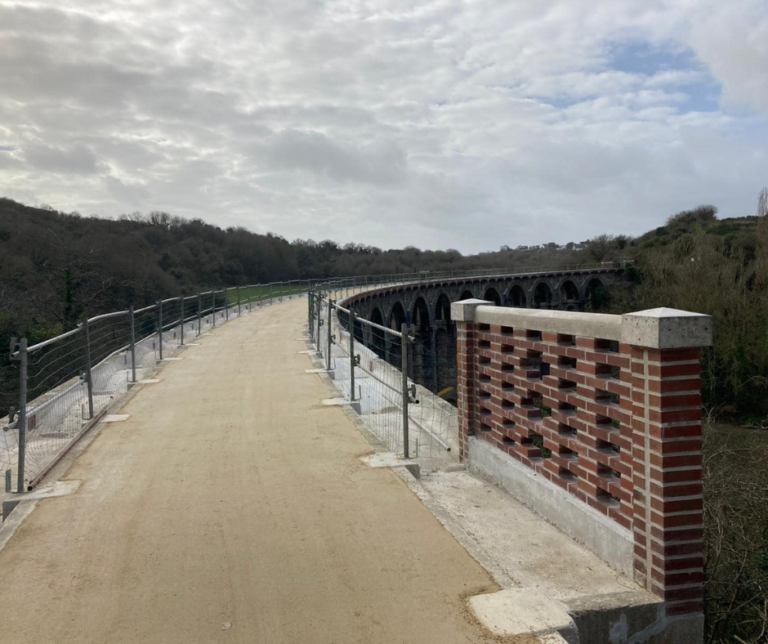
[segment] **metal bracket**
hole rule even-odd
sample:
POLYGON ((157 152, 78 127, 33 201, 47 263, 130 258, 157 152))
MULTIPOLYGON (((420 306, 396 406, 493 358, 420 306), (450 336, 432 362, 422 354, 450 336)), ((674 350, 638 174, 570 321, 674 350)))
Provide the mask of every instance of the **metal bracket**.
POLYGON ((361 362, 361 358, 360 354, 356 354, 355 356, 354 354, 354 365, 356 366, 360 366, 361 362))
POLYGON ((21 347, 18 338, 12 337, 10 340, 10 348, 9 346, 10 354, 10 360, 20 360, 20 351, 21 347))
POLYGON ((321 318, 319 318, 318 321, 318 326, 323 326, 324 324, 324 320, 321 318))
POLYGON ((336 336, 335 334, 331 334, 330 338, 331 344, 335 344, 336 342, 336 336))

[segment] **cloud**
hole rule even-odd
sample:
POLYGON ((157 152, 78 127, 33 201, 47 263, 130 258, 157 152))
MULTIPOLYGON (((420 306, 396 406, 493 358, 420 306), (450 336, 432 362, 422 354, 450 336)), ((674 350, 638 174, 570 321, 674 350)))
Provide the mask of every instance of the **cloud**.
POLYGON ((768 115, 768 16, 768 5, 760 0, 745 0, 737 5, 737 11, 727 4, 708 2, 693 24, 689 41, 696 53, 722 85, 724 97, 733 106, 745 105, 768 115))
POLYGON ((332 141, 322 133, 285 130, 270 137, 257 153, 269 167, 290 170, 302 170, 327 177, 337 182, 354 182, 392 186, 404 183, 407 178, 405 153, 396 145, 385 141, 383 142, 357 146, 349 142, 332 141))
POLYGON ((127 184, 115 177, 109 176, 105 178, 107 189, 114 198, 117 203, 124 204, 135 207, 142 207, 146 206, 150 197, 150 192, 145 186, 134 184, 127 184))
POLYGON ((218 3, 208 0, 150 1, 80 0, 76 10, 51 0, 0 4, 0 194, 61 209, 115 215, 132 209, 156 210, 295 237, 355 241, 382 246, 456 247, 471 252, 509 244, 578 240, 601 233, 639 233, 660 224, 674 211, 711 200, 725 216, 753 213, 756 193, 768 180, 768 8, 763 1, 613 0, 532 0, 467 3, 460 0, 354 0, 218 3))
POLYGON ((98 160, 91 150, 80 144, 75 144, 67 148, 49 146, 37 143, 24 146, 24 159, 35 169, 43 172, 73 174, 91 174, 96 172, 98 167, 98 160))

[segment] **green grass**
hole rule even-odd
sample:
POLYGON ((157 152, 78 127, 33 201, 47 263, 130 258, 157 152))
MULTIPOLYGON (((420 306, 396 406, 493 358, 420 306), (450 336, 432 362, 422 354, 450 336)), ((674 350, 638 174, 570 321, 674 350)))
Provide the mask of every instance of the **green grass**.
MULTIPOLYGON (((239 290, 241 304, 249 301, 256 302, 270 299, 270 285, 257 285, 249 287, 241 287, 239 290)), ((307 292, 307 284, 283 284, 281 288, 280 284, 276 284, 271 286, 271 293, 274 298, 279 298, 280 294, 284 296, 305 293, 307 292)), ((227 291, 228 299, 230 304, 236 304, 238 300, 238 288, 232 288, 227 291)))

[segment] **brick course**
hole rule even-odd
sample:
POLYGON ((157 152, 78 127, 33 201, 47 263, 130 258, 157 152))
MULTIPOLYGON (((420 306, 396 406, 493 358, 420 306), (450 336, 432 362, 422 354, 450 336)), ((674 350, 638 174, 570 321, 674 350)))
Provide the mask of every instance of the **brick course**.
POLYGON ((636 582, 666 600, 669 614, 700 612, 703 592, 701 409, 699 347, 660 348, 635 346, 608 339, 564 334, 530 328, 536 322, 533 318, 527 329, 472 322, 458 322, 458 397, 461 458, 467 458, 468 435, 488 442, 633 533, 635 541, 634 568, 636 582))

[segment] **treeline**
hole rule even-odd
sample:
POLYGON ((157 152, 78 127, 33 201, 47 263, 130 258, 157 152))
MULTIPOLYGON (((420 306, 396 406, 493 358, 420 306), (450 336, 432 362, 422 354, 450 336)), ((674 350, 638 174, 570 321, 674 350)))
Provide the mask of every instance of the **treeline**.
POLYGON ((200 220, 187 220, 161 212, 126 215, 113 220, 26 206, 7 199, 0 199, 0 341, 5 347, 10 337, 26 335, 32 343, 73 327, 84 316, 153 302, 160 298, 212 288, 291 279, 321 279, 338 276, 444 270, 483 270, 515 271, 592 264, 621 257, 635 259, 634 287, 614 294, 605 308, 616 313, 665 306, 711 314, 715 323, 715 347, 704 355, 704 396, 708 408, 768 425, 768 225, 768 193, 762 192, 757 216, 718 220, 714 207, 704 206, 671 216, 666 224, 638 238, 604 235, 575 245, 546 244, 530 249, 506 249, 464 257, 458 250, 425 251, 412 247, 392 251, 356 244, 340 245, 332 241, 297 240, 290 242, 280 236, 255 234, 243 228, 223 229, 200 220))
POLYGON ((760 194, 757 216, 734 219, 719 220, 713 207, 703 207, 671 216, 666 225, 632 241, 630 256, 637 260, 636 287, 615 295, 610 308, 615 312, 650 309, 663 306, 712 315, 714 324, 714 347, 703 352, 702 361, 703 398, 708 413, 721 418, 732 419, 768 429, 768 190, 760 194))
POLYGON ((114 220, 25 206, 7 199, 0 199, 0 339, 12 333, 33 338, 44 337, 70 328, 84 317, 133 305, 144 305, 166 297, 206 289, 293 279, 323 279, 336 276, 414 272, 422 270, 462 270, 496 268, 515 270, 531 266, 552 267, 591 260, 584 251, 550 250, 497 252, 467 257, 455 250, 424 251, 411 247, 400 250, 387 250, 356 244, 340 245, 332 241, 297 240, 290 242, 280 236, 255 234, 243 228, 222 229, 198 219, 187 220, 161 212, 126 215, 114 220))

